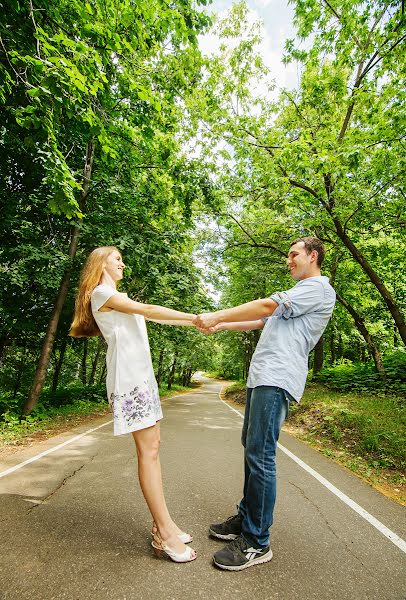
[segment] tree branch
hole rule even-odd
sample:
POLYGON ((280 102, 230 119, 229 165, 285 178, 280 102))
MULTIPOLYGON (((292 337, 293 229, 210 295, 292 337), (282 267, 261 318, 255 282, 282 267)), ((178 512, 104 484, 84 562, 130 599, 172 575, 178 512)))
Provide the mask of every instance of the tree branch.
MULTIPOLYGON (((348 127, 349 123, 355 104, 355 99, 353 99, 347 109, 343 124, 341 128, 340 133, 338 137, 338 141, 342 141, 348 127)), ((351 94, 351 98, 354 98, 355 91, 360 87, 361 81, 361 76, 364 62, 363 61, 358 65, 358 69, 355 84, 351 94)))
POLYGON ((253 237, 242 225, 234 216, 227 212, 227 216, 231 218, 244 233, 247 237, 251 240, 252 244, 248 242, 243 242, 234 244, 235 246, 240 245, 247 245, 255 247, 260 247, 272 249, 280 254, 285 257, 285 252, 274 246, 270 244, 266 244, 258 243, 253 237))
POLYGON ((362 75, 362 79, 364 78, 369 71, 373 68, 386 56, 399 44, 406 39, 406 34, 405 34, 394 43, 389 49, 389 50, 382 55, 378 55, 380 56, 371 64, 369 62, 369 67, 365 69, 362 75))
MULTIPOLYGON (((342 22, 342 18, 337 12, 331 5, 327 0, 323 0, 323 1, 338 20, 341 24, 342 22)), ((353 39, 354 39, 359 49, 362 50, 362 46, 358 39, 355 35, 353 35, 353 39)))
POLYGON ((406 133, 405 135, 398 138, 384 140, 380 140, 371 144, 367 145, 364 149, 367 149, 376 145, 383 143, 387 143, 391 142, 400 141, 404 140, 406 137, 406 133))

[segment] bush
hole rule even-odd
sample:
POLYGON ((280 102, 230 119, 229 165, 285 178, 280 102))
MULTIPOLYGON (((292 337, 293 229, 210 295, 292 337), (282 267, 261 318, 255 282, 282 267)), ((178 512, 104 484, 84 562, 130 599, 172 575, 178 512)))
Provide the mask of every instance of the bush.
POLYGON ((333 391, 322 384, 314 383, 307 386, 300 404, 292 403, 289 418, 290 423, 300 428, 306 438, 331 448, 330 441, 334 448, 354 456, 357 461, 360 456, 374 467, 381 467, 403 471, 406 465, 405 457, 406 405, 398 396, 378 394, 374 391, 352 392, 333 391))
POLYGON ((317 380, 323 382, 329 387, 343 391, 357 391, 361 392, 373 390, 382 392, 401 393, 406 393, 406 352, 399 351, 385 357, 383 361, 386 373, 386 380, 381 379, 373 363, 355 363, 353 364, 349 361, 345 361, 332 367, 322 369, 317 375, 317 380))
POLYGON ((86 401, 100 403, 98 402, 107 401, 106 394, 106 388, 104 384, 101 385, 89 386, 78 385, 58 388, 54 393, 50 390, 45 390, 40 397, 40 403, 45 407, 57 407, 75 404, 79 401, 86 401))
MULTIPOLYGON (((81 404, 93 404, 107 403, 105 385, 87 386, 75 385, 67 387, 61 387, 54 393, 49 389, 44 390, 41 395, 37 406, 33 411, 26 419, 30 420, 42 420, 48 417, 50 413, 62 407, 72 406, 77 407, 81 404)), ((4 394, 0 397, 0 421, 6 422, 19 421, 26 395, 22 394, 17 394, 14 398, 10 395, 4 394)))

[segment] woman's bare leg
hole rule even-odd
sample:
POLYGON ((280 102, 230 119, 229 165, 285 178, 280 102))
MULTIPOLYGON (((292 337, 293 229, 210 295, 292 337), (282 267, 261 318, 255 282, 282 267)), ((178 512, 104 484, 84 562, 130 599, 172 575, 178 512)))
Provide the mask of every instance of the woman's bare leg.
POLYGON ((142 491, 161 538, 165 542, 175 551, 181 554, 185 549, 185 545, 181 542, 177 536, 179 529, 174 523, 171 518, 165 501, 162 482, 160 459, 159 458, 160 434, 160 427, 159 422, 154 426, 140 430, 132 433, 136 446, 138 459, 138 475, 142 491))

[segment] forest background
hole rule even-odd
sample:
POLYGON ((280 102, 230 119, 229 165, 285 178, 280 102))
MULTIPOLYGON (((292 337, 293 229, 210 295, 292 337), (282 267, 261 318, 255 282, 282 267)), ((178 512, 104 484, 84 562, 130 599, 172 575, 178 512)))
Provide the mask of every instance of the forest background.
MULTIPOLYGON (((292 417, 314 442, 330 439, 329 451, 367 459, 367 469, 387 469, 399 486, 404 457, 406 367, 405 280, 405 56, 406 20, 403 1, 294 0, 295 38, 286 40, 284 62, 295 66, 299 75, 296 89, 279 88, 260 51, 263 31, 242 1, 220 18, 210 13, 205 0, 144 1, 120 0, 59 1, 3 0, 0 28, 0 200, 1 204, 0 293, 0 427, 5 440, 12 438, 16 431, 29 433, 52 416, 105 410, 105 346, 102 339, 73 339, 68 337, 80 267, 89 251, 99 245, 117 245, 127 265, 123 287, 133 299, 198 313, 237 304, 293 286, 284 261, 291 240, 303 235, 318 235, 326 244, 325 270, 336 290, 338 302, 329 326, 310 358, 310 391, 292 417), (198 40, 206 33, 218 41, 212 54, 202 54, 198 40)), ((228 379, 244 380, 258 337, 257 332, 224 332, 208 338, 191 329, 148 325, 154 366, 161 389, 189 385, 195 370, 206 370, 228 379)))

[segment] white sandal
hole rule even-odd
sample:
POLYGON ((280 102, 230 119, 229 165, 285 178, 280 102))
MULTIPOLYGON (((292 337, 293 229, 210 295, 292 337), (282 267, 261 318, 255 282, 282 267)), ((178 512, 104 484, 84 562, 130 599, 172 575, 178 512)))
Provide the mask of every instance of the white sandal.
POLYGON ((154 535, 151 544, 154 549, 155 554, 159 557, 165 557, 170 559, 175 562, 180 563, 189 562, 195 560, 197 557, 196 552, 190 547, 186 547, 183 553, 177 553, 166 544, 163 541, 157 531, 154 535))
MULTIPOLYGON (((186 544, 191 543, 193 540, 193 536, 188 533, 184 532, 180 532, 182 533, 177 534, 178 539, 183 543, 186 544)), ((155 522, 153 522, 152 529, 151 533, 153 537, 157 532, 157 528, 155 522)))

